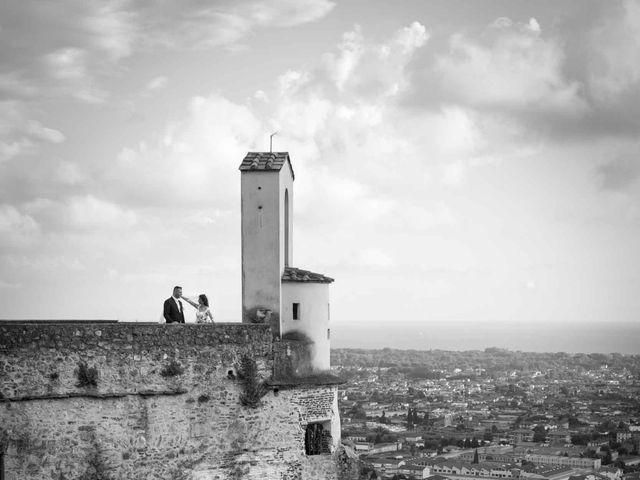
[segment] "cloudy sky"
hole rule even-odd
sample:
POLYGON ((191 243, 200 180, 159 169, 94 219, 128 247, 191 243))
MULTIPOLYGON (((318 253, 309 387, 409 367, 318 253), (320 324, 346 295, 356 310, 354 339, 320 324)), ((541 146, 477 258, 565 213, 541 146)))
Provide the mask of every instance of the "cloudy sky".
POLYGON ((155 2, 66 0, 59 2, 3 2, 0 14, 0 318, 96 318, 157 321, 162 303, 177 282, 190 294, 208 293, 218 321, 240 320, 240 163, 247 151, 269 150, 269 134, 277 130, 273 148, 290 153, 296 175, 294 215, 294 265, 332 276, 332 322, 455 321, 561 322, 636 321, 640 313, 640 2, 632 1, 404 0, 159 1, 155 2))

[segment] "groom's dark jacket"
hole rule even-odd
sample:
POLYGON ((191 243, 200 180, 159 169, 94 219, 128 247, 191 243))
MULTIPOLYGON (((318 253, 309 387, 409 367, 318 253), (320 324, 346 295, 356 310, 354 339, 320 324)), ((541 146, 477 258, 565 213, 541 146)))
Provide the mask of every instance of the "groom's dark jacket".
POLYGON ((164 301, 163 313, 166 323, 185 323, 184 318, 184 313, 178 307, 173 296, 164 301))

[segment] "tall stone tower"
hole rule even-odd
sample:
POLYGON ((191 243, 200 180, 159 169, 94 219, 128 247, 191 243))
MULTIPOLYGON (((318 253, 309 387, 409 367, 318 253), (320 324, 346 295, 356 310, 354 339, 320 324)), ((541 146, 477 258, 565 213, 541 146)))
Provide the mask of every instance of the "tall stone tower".
POLYGON ((308 347, 306 353, 297 358, 296 373, 302 374, 329 369, 330 332, 329 327, 330 308, 329 301, 329 285, 334 279, 292 266, 293 237, 293 189, 294 173, 288 152, 249 152, 240 165, 241 179, 242 249, 242 308, 243 322, 269 322, 275 338, 302 340, 308 347))

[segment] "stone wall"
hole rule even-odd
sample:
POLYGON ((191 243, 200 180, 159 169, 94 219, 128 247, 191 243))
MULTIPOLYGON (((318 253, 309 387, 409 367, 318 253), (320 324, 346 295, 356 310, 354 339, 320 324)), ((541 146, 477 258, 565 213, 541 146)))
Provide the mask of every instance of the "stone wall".
POLYGON ((213 379, 225 378, 242 354, 248 353, 257 361, 266 376, 271 369, 271 342, 269 328, 264 325, 222 324, 173 324, 103 323, 16 324, 2 323, 0 327, 0 394, 9 399, 61 395, 131 394, 149 392, 164 392, 184 389, 184 385, 194 385, 213 379), (78 379, 75 373, 81 361, 98 371, 97 388, 78 388, 78 379), (170 377, 161 376, 162 370, 173 361, 185 370, 183 374, 170 377))
POLYGON ((334 413, 335 387, 308 386, 267 392, 257 410, 242 406, 239 400, 243 385, 236 375, 236 365, 243 354, 255 359, 263 379, 270 375, 273 364, 271 332, 268 326, 256 324, 176 325, 100 323, 18 324, 1 323, 0 331, 0 427, 8 439, 5 466, 7 480, 40 479, 48 480, 149 478, 154 479, 218 479, 236 478, 259 479, 335 478, 335 465, 331 456, 309 457, 304 456, 304 427, 309 420, 330 418, 334 413), (96 385, 81 386, 77 373, 81 362, 97 371, 96 385))

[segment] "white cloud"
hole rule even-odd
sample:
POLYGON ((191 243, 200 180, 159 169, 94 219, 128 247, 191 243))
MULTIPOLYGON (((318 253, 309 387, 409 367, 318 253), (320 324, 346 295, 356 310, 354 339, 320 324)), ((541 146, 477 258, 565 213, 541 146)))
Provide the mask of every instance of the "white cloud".
POLYGON ((269 102, 269 98, 267 94, 262 90, 257 90, 255 93, 253 98, 254 98, 262 102, 267 103, 269 102))
POLYGON ((258 2, 247 2, 247 7, 238 6, 239 11, 244 11, 251 12, 249 16, 255 19, 259 24, 266 25, 274 25, 293 26, 317 21, 327 15, 335 6, 334 2, 326 0, 270 0, 258 2))
POLYGON ((385 252, 379 249, 370 247, 356 250, 352 255, 353 261, 349 263, 364 267, 373 268, 388 268, 394 266, 395 264, 394 260, 385 252))
POLYGON ((16 233, 22 235, 29 235, 37 233, 38 229, 38 225, 33 218, 18 211, 15 207, 8 205, 0 205, 0 231, 5 235, 16 233))
POLYGON ((609 101, 613 100, 630 89, 640 90, 640 4, 635 1, 629 0, 622 3, 619 14, 612 15, 600 24, 591 34, 589 39, 590 55, 588 62, 589 72, 588 80, 593 95, 600 101, 609 101))
POLYGON ((60 131, 44 126, 39 122, 31 120, 26 123, 25 128, 25 132, 29 135, 35 139, 51 143, 61 143, 65 141, 65 136, 60 131))
POLYGON ((88 103, 101 103, 105 101, 107 96, 106 92, 94 85, 95 81, 93 75, 89 72, 88 63, 88 57, 91 53, 79 48, 62 48, 49 53, 44 56, 44 63, 49 75, 55 81, 49 84, 48 89, 49 93, 60 95, 69 96, 88 103))
POLYGON ((23 102, 6 100, 0 102, 0 162, 19 155, 36 153, 42 143, 62 143, 65 139, 64 134, 56 129, 43 125, 39 122, 30 118, 31 112, 23 102))
MULTIPOLYGON (((104 104, 111 95, 105 86, 109 77, 120 76, 126 71, 117 66, 135 52, 163 45, 175 49, 205 49, 234 44, 259 28, 282 28, 313 22, 327 15, 335 5, 327 0, 245 1, 225 0, 206 5, 199 1, 139 3, 123 0, 108 2, 87 2, 79 0, 71 0, 52 9, 50 5, 17 3, 10 8, 7 16, 17 25, 29 25, 29 28, 7 28, 0 30, 0 42, 4 46, 3 71, 0 75, 0 92, 8 94, 10 101, 29 100, 21 106, 27 113, 21 117, 24 122, 35 116, 43 102, 52 98, 71 98, 88 104, 104 104)), ((0 117, 0 160, 35 152, 39 143, 28 135, 18 136, 3 134, 0 117)), ((54 142, 64 137, 43 126, 38 132, 54 142)), ((166 78, 158 77, 147 85, 149 91, 157 90, 166 84, 166 78)))
POLYGON ((428 66, 446 98, 474 106, 495 107, 510 109, 524 108, 577 114, 584 111, 585 106, 579 95, 579 84, 565 79, 562 71, 564 54, 560 44, 556 40, 543 38, 540 34, 540 27, 534 19, 524 26, 503 18, 493 24, 495 31, 487 35, 488 45, 459 33, 451 37, 449 54, 439 54, 433 66, 428 66))
POLYGON ((278 77, 277 81, 278 89, 278 93, 282 96, 296 94, 303 87, 310 82, 311 78, 310 74, 307 72, 293 70, 289 70, 278 77))
POLYGON ((394 44, 395 43, 400 46, 404 54, 411 54, 418 48, 423 46, 427 41, 429 37, 424 26, 418 22, 413 22, 410 26, 402 28, 396 35, 394 44))
POLYGON ((175 4, 167 1, 160 7, 154 4, 152 8, 143 7, 136 13, 143 26, 144 36, 140 38, 142 43, 163 45, 170 48, 189 49, 205 49, 234 44, 259 28, 270 27, 290 27, 316 21, 325 16, 333 9, 334 3, 327 0, 232 1, 228 0, 206 5, 194 0, 175 4))
POLYGON ((445 185, 453 187, 461 187, 464 183, 466 175, 468 168, 462 161, 455 161, 455 162, 442 165, 442 171, 441 180, 445 185))
POLYGON ((281 131, 286 132, 287 136, 302 140, 316 137, 324 129, 327 120, 332 112, 333 106, 331 102, 324 98, 317 96, 311 96, 304 102, 292 101, 285 97, 279 102, 277 110, 272 121, 276 129, 281 131))
POLYGON ((496 19, 491 25, 491 27, 496 28, 511 28, 513 24, 513 22, 510 18, 506 17, 503 16, 496 19))
POLYGON ((125 230, 135 225, 138 220, 136 215, 132 210, 121 207, 111 202, 100 199, 90 195, 74 196, 62 201, 54 201, 47 199, 37 199, 26 204, 24 208, 27 213, 37 219, 40 224, 45 225, 50 229, 63 229, 92 231, 105 229, 116 230, 125 230))
POLYGON ((73 198, 68 202, 66 215, 70 224, 76 228, 91 229, 109 228, 126 229, 137 223, 137 217, 132 211, 126 210, 112 203, 98 199, 90 195, 83 197, 73 198))
POLYGON ((45 272, 58 273, 62 271, 80 272, 84 271, 88 268, 78 257, 71 254, 67 255, 50 252, 44 254, 32 251, 27 255, 14 255, 4 258, 6 264, 17 271, 32 270, 40 272, 45 272))
POLYGON ((404 69, 409 61, 418 50, 425 45, 429 37, 424 26, 417 22, 413 22, 410 26, 400 29, 392 38, 385 42, 377 44, 366 39, 360 26, 356 25, 353 30, 344 34, 341 43, 338 47, 338 53, 328 53, 324 55, 323 61, 326 74, 333 82, 338 91, 344 94, 355 95, 367 97, 380 96, 395 96, 404 88, 404 69))
POLYGON ((85 173, 83 173, 79 166, 73 163, 66 161, 61 161, 56 167, 55 172, 53 177, 55 181, 65 185, 75 185, 80 184, 88 179, 85 173))
POLYGON ((541 28, 538 22, 535 18, 530 18, 530 19, 527 25, 527 28, 533 32, 537 33, 541 33, 541 28))
POLYGON ((500 29, 504 29, 508 30, 514 28, 522 32, 530 32, 538 35, 541 31, 540 25, 536 19, 532 17, 527 23, 514 22, 508 17, 498 17, 490 26, 491 28, 500 29))
POLYGON ((168 78, 165 76, 157 76, 148 82, 146 86, 146 90, 150 92, 162 89, 166 86, 168 82, 168 78))
POLYGON ((159 285, 171 283, 172 279, 171 275, 166 272, 148 272, 144 273, 122 272, 111 268, 107 270, 108 278, 131 285, 159 285))
POLYGON ((13 71, 15 72, 0 73, 0 92, 6 95, 10 98, 19 97, 19 98, 28 97, 32 97, 39 93, 39 89, 33 85, 32 85, 30 81, 23 78, 19 72, 13 71))
POLYGON ((184 205, 209 205, 219 202, 219 206, 225 207, 232 201, 236 188, 235 176, 237 167, 251 145, 258 139, 268 138, 261 124, 246 106, 235 104, 217 94, 206 97, 195 97, 191 99, 189 106, 182 119, 173 121, 167 126, 162 136, 149 142, 142 142, 138 146, 125 148, 119 154, 114 163, 99 176, 109 187, 112 196, 130 204, 152 206, 184 205))
POLYGON ((329 53, 325 56, 325 60, 329 73, 333 79, 338 90, 343 90, 345 85, 364 53, 364 49, 363 45, 364 41, 360 27, 356 25, 353 31, 343 34, 343 40, 339 47, 340 52, 339 57, 329 53))
POLYGON ((620 155, 606 163, 604 163, 597 168, 597 174, 599 178, 601 186, 604 190, 617 191, 623 191, 631 188, 637 181, 640 177, 640 163, 638 159, 640 148, 636 145, 636 151, 628 152, 620 155))
POLYGON ((30 248, 37 240, 41 233, 40 225, 32 216, 11 205, 4 204, 0 206, 0 251, 24 250, 30 248))
POLYGON ((85 52, 78 48, 63 48, 50 53, 45 56, 45 60, 49 67, 51 75, 55 78, 63 80, 83 80, 87 75, 85 63, 85 52))
POLYGON ((225 221, 234 216, 234 212, 227 210, 215 209, 212 211, 207 210, 205 211, 197 211, 188 214, 183 217, 184 222, 190 224, 197 226, 218 225, 223 224, 225 221))
POLYGON ((440 231, 444 227, 454 227, 458 224, 458 220, 455 215, 451 207, 442 201, 438 201, 431 205, 422 205, 411 203, 397 203, 391 216, 386 222, 400 229, 412 231, 426 231, 439 229, 440 231), (400 220, 399 222, 394 222, 393 216, 400 220))
POLYGON ((95 10, 89 10, 82 23, 92 36, 93 43, 100 49, 106 52, 111 61, 116 61, 129 56, 132 52, 133 45, 137 36, 139 27, 135 13, 126 9, 128 2, 120 0, 105 3, 99 2, 95 4, 95 10))

